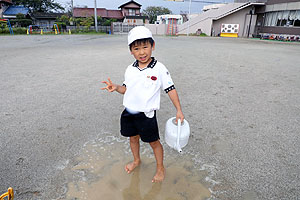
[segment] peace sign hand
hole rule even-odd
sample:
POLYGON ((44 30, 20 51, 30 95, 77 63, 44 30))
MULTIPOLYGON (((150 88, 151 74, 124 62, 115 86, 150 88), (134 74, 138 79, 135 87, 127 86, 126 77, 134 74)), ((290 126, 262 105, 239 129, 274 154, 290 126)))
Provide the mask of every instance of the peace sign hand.
POLYGON ((108 77, 108 82, 106 81, 102 81, 103 84, 104 82, 107 86, 103 88, 100 89, 102 90, 106 90, 110 92, 112 92, 116 90, 117 90, 117 85, 112 83, 111 79, 109 78, 108 77))

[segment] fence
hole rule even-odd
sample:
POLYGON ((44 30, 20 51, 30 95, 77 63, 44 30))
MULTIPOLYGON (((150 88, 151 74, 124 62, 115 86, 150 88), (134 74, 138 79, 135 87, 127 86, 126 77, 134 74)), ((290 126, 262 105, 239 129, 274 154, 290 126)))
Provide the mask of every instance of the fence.
POLYGON ((113 22, 112 25, 112 33, 115 34, 124 34, 122 33, 126 34, 133 28, 138 25, 130 25, 125 23, 119 22, 113 22))
MULTIPOLYGON (((167 25, 169 24, 144 24, 144 26, 148 28, 152 33, 154 35, 176 35, 177 33, 177 24, 167 25), (170 33, 170 27, 172 27, 171 31, 170 33)), ((131 25, 124 23, 118 22, 114 22, 112 25, 112 33, 115 34, 126 34, 133 28, 138 25, 131 25)))
MULTIPOLYGON (((83 31, 95 31, 95 26, 85 27, 87 26, 67 26, 65 30, 61 30, 64 31, 68 31, 70 28, 70 30, 83 31)), ((101 32, 109 33, 113 32, 111 30, 111 26, 98 26, 98 31, 101 32)))

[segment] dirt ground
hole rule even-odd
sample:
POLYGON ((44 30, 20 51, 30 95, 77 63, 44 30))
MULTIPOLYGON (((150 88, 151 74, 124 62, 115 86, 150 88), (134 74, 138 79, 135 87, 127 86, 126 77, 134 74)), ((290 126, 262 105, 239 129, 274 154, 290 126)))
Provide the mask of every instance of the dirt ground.
POLYGON ((189 199, 228 199, 232 200, 277 199, 297 199, 300 195, 300 147, 300 44, 249 39, 190 37, 155 37, 156 45, 154 56, 168 67, 178 92, 185 116, 191 126, 191 134, 188 145, 183 149, 183 153, 179 154, 164 143, 164 128, 166 120, 175 115, 174 107, 166 94, 162 93, 161 108, 158 112, 158 118, 161 138, 165 151, 165 159, 167 174, 165 182, 161 184, 152 184, 151 179, 155 171, 154 157, 148 144, 142 144, 141 149, 143 163, 140 168, 130 175, 125 174, 123 167, 131 158, 128 141, 119 135, 119 117, 123 109, 122 96, 116 93, 110 94, 99 89, 103 86, 100 82, 108 77, 117 83, 122 84, 126 67, 134 61, 127 47, 126 36, 70 35, 53 36, 0 36, 0 193, 4 193, 8 187, 14 187, 16 199, 97 199, 101 196, 106 199, 189 199))

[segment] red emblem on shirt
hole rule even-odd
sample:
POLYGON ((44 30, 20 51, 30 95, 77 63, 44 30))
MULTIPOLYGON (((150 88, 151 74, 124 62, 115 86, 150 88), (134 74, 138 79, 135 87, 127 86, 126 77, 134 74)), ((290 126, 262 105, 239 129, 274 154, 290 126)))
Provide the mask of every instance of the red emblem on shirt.
POLYGON ((151 80, 155 81, 156 79, 157 81, 157 77, 155 76, 151 76, 151 80))

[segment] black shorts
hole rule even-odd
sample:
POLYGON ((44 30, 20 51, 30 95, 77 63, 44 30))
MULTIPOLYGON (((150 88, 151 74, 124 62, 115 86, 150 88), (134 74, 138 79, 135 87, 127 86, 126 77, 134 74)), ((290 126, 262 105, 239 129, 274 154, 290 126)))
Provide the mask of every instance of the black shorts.
POLYGON ((154 117, 150 118, 149 118, 142 112, 140 112, 136 114, 130 114, 126 109, 122 112, 120 121, 121 125, 121 135, 128 137, 139 135, 140 135, 140 137, 143 142, 148 142, 148 143, 156 141, 160 139, 159 137, 159 133, 156 116, 156 111, 153 112, 155 112, 154 117))

